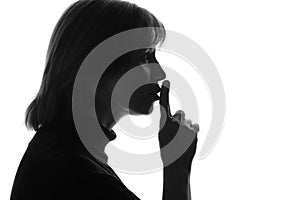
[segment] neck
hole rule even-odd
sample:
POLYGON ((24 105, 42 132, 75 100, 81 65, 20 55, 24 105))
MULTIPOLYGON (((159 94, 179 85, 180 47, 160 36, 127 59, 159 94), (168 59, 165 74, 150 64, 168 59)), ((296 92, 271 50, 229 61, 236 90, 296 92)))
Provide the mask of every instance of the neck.
POLYGON ((123 115, 121 111, 116 114, 114 116, 108 106, 102 106, 98 109, 102 111, 96 116, 87 116, 87 119, 83 120, 85 121, 85 129, 87 130, 82 130, 83 134, 79 135, 83 143, 86 147, 95 157, 104 161, 107 162, 107 156, 105 153, 105 148, 110 141, 115 140, 116 136, 112 129, 124 114, 123 115), (91 121, 96 121, 94 120, 99 121, 100 127, 103 130, 101 131, 105 134, 95 134, 95 130, 99 129, 99 125, 97 124, 97 128, 92 126, 96 126, 93 122, 92 124, 91 121))

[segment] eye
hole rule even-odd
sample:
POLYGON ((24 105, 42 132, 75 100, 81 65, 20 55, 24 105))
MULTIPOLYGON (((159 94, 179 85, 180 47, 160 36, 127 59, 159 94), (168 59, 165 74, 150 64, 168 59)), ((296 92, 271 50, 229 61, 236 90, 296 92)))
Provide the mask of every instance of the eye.
POLYGON ((143 62, 149 63, 150 60, 152 60, 155 52, 155 49, 153 48, 147 48, 149 49, 145 49, 144 52, 143 50, 140 56, 140 60, 143 62))
POLYGON ((148 60, 150 59, 151 55, 151 53, 147 52, 145 55, 145 60, 149 61, 148 60))
POLYGON ((151 60, 154 55, 155 51, 154 49, 147 49, 145 55, 144 54, 144 59, 147 61, 151 60))
POLYGON ((149 60, 149 53, 148 52, 144 52, 141 56, 141 58, 140 56, 141 61, 146 62, 149 60))

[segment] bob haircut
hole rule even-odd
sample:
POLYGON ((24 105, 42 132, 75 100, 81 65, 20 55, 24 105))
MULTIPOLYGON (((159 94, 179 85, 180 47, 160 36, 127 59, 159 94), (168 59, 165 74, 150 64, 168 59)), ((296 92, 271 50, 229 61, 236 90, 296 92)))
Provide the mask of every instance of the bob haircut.
POLYGON ((40 88, 36 96, 26 110, 25 122, 26 128, 37 130, 42 126, 53 123, 55 121, 70 120, 72 116, 72 89, 78 71, 81 64, 90 51, 107 38, 124 31, 136 28, 145 27, 159 27, 161 31, 154 30, 153 44, 156 45, 163 43, 166 36, 166 32, 162 23, 152 14, 144 8, 139 7, 135 4, 119 0, 79 0, 66 9, 56 25, 50 40, 46 58, 46 64, 40 88))

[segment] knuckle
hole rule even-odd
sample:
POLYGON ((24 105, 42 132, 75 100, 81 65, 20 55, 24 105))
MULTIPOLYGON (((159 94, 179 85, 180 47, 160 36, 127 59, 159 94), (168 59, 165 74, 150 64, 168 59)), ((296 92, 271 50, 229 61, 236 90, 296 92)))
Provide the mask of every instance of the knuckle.
POLYGON ((192 127, 195 132, 198 132, 199 130, 199 126, 196 122, 196 124, 193 124, 192 127))
POLYGON ((176 113, 183 115, 185 114, 183 110, 177 110, 176 113))
POLYGON ((180 125, 181 124, 181 120, 177 117, 173 117, 172 119, 172 123, 173 121, 176 125, 180 125))
POLYGON ((193 129, 189 124, 185 123, 181 123, 181 126, 185 128, 186 130, 190 132, 191 131, 193 131, 193 129))
POLYGON ((191 126, 192 122, 190 119, 186 119, 182 121, 184 122, 183 123, 189 126, 191 126))
POLYGON ((177 111, 176 111, 174 115, 178 116, 183 119, 185 116, 185 115, 184 111, 180 110, 179 110, 177 111))

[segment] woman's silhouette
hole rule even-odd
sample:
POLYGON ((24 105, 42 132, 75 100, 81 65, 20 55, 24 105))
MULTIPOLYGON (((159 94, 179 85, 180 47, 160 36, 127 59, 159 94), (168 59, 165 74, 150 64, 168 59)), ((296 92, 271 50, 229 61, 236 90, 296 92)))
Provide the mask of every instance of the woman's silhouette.
MULTIPOLYGON (((28 128, 34 129, 36 133, 29 145, 22 159, 16 175, 11 195, 12 200, 78 199, 116 199, 131 200, 139 198, 130 191, 106 162, 101 162, 88 152, 78 136, 72 117, 72 90, 76 75, 81 64, 90 51, 107 38, 123 31, 141 27, 158 27, 164 30, 162 23, 150 12, 134 4, 117 0, 80 0, 71 5, 64 13, 57 23, 51 38, 47 54, 46 66, 39 92, 28 108, 26 114, 26 124, 28 128)), ((189 180, 192 161, 196 150, 198 126, 185 119, 184 111, 177 111, 172 117, 169 106, 169 93, 170 83, 166 79, 160 88, 157 82, 165 79, 166 75, 155 58, 155 47, 163 42, 165 38, 165 31, 158 31, 153 28, 152 48, 134 50, 123 55, 117 59, 106 69, 99 82, 96 93, 96 109, 98 120, 105 134, 110 141, 115 139, 116 135, 112 129, 119 119, 128 113, 137 115, 150 113, 154 101, 159 100, 161 107, 161 121, 165 122, 164 126, 159 129, 159 143, 161 148, 170 142, 178 130, 187 135, 193 136, 193 142, 180 158, 168 165, 166 164, 167 156, 161 153, 161 158, 164 165, 164 185, 162 198, 166 200, 182 200, 191 199, 189 180), (129 107, 121 99, 117 99, 112 102, 112 91, 119 79, 132 68, 147 63, 157 63, 156 67, 146 65, 134 74, 152 82, 136 90, 131 97, 129 107), (115 106, 116 115, 112 114, 110 105, 115 106), (156 94, 160 92, 160 97, 156 94)), ((129 81, 135 82, 135 78, 129 81)))

